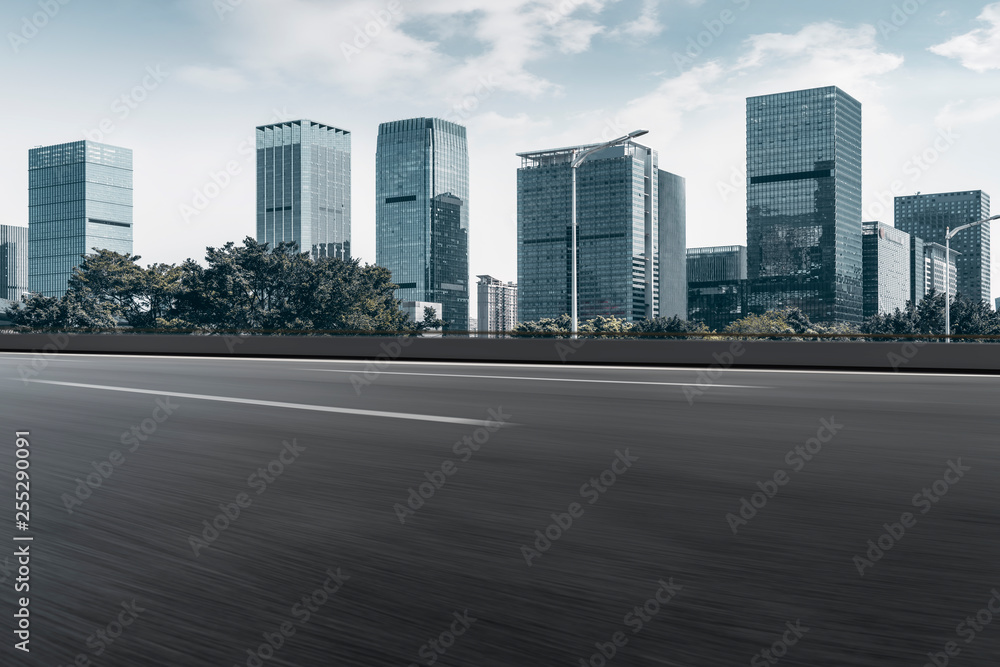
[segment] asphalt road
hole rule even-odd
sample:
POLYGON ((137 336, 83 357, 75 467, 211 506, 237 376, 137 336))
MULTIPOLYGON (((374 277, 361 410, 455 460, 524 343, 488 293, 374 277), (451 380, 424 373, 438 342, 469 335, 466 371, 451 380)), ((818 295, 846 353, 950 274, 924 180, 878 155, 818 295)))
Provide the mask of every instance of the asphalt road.
POLYGON ((0 551, 1 665, 284 666, 531 666, 924 665, 935 652, 937 665, 996 667, 1000 653, 1000 615, 986 610, 1000 582, 998 407, 1000 378, 728 371, 713 379, 692 370, 393 364, 380 372, 365 363, 255 360, 0 355, 0 485, 8 545, 0 551), (30 526, 25 532, 14 529, 15 432, 30 432, 30 526), (30 595, 30 654, 15 650, 14 615, 21 595, 30 595), (30 592, 15 593, 16 547, 30 544, 30 592))

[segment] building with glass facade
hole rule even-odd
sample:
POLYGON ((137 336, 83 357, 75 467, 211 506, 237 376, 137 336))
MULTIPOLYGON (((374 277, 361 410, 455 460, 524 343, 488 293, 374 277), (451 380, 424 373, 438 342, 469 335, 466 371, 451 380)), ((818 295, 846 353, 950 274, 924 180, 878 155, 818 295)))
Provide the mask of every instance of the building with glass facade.
POLYGON ((750 310, 757 313, 789 307, 800 308, 813 322, 840 322, 856 324, 862 320, 862 104, 835 86, 747 98, 747 139, 748 199, 747 248, 750 310))
MULTIPOLYGON (((658 155, 653 149, 631 142, 625 145, 603 150, 588 157, 578 170, 577 195, 578 247, 578 313, 581 321, 607 315, 633 321, 665 315, 686 315, 686 290, 684 180, 658 169, 658 155), (670 269, 668 313, 661 308, 661 261, 670 269)), ((518 172, 518 319, 523 322, 571 314, 572 238, 571 208, 572 192, 571 163, 576 155, 595 146, 580 146, 519 154, 523 162, 518 172)))
POLYGON ((30 291, 46 296, 59 297, 65 293, 69 279, 84 255, 103 249, 130 255, 133 250, 133 155, 132 150, 88 141, 73 142, 29 150, 29 208, 28 279, 30 291))
POLYGON ((926 260, 925 245, 923 239, 910 234, 910 289, 909 300, 914 306, 919 305, 926 295, 927 287, 926 270, 925 266, 926 260))
POLYGON ((301 252, 308 253, 314 259, 333 257, 348 260, 351 256, 351 135, 348 131, 306 120, 300 120, 256 127, 257 179, 257 240, 274 246, 282 242, 295 242, 301 252))
POLYGON ((469 280, 468 247, 469 213, 469 167, 466 128, 457 124, 439 119, 418 118, 380 124, 376 156, 376 263, 389 269, 398 288, 396 297, 404 301, 425 301, 441 303, 443 308, 442 318, 452 331, 467 331, 469 323, 469 280))
MULTIPOLYGON (((980 190, 935 194, 920 194, 895 198, 895 224, 897 228, 930 242, 945 245, 945 230, 988 218, 990 214, 990 196, 980 190)), ((961 231, 951 242, 951 247, 957 252, 958 292, 968 298, 985 300, 988 304, 991 297, 991 264, 990 223, 961 231)))
POLYGON ((747 250, 745 246, 722 246, 718 247, 692 248, 687 250, 688 312, 687 319, 704 322, 711 330, 718 331, 746 315, 747 250))
POLYGON ((22 294, 29 291, 28 260, 28 250, 29 228, 20 226, 0 225, 0 300, 13 301, 19 301, 22 294))
POLYGON ((516 327, 518 311, 517 303, 518 295, 517 285, 511 282, 505 283, 500 280, 489 275, 478 275, 477 323, 481 325, 480 331, 486 332, 485 337, 497 337, 499 333, 511 331, 516 327))
POLYGON ((911 239, 910 235, 884 223, 878 222, 865 222, 863 226, 863 309, 865 318, 880 314, 890 314, 899 309, 904 310, 911 293, 911 239))

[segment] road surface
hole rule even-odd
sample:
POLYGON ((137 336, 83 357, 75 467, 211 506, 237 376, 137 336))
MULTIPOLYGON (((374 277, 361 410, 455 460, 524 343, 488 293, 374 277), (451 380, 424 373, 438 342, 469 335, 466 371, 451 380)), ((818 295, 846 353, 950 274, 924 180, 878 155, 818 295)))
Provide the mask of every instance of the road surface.
POLYGON ((541 666, 907 665, 942 664, 995 667, 1000 651, 1000 591, 999 378, 921 375, 431 364, 91 356, 46 357, 0 354, 0 491, 7 500, 8 548, 0 552, 4 665, 285 666, 541 666), (30 544, 30 654, 14 649, 16 547, 30 544), (15 432, 29 432, 30 527, 14 529, 15 432))

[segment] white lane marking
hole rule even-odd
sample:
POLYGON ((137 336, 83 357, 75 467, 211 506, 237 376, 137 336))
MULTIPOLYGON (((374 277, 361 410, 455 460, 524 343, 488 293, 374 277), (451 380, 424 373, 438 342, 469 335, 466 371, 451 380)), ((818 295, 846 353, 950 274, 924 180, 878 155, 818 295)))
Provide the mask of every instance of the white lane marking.
MULTIPOLYGON (((206 395, 110 386, 38 380, 27 380, 35 383, 80 388, 143 394, 201 400, 292 409, 363 416, 477 426, 492 426, 497 423, 492 421, 439 416, 345 408, 316 405, 291 403, 232 397, 225 397, 206 395)), ((515 424, 504 421, 503 425, 510 426, 515 424)))
MULTIPOLYGON (((697 383, 635 381, 586 379, 570 378, 549 378, 543 377, 507 376, 431 373, 425 373, 390 371, 375 371, 379 374, 430 377, 465 378, 500 380, 544 381, 612 384, 666 386, 680 386, 684 387, 697 386, 697 383)), ((741 385, 711 384, 712 387, 749 389, 768 389, 772 387, 741 385)), ((354 370, 324 369, 303 369, 313 372, 352 373, 359 372, 354 370)))
MULTIPOLYGON (((338 359, 263 357, 164 355, 148 354, 58 353, 58 357, 80 357, 94 359, 159 359, 177 362, 229 361, 242 363, 253 362, 263 362, 367 365, 372 363, 423 366, 505 368, 548 369, 605 370, 676 372, 696 373, 705 370, 728 373, 791 374, 866 376, 885 376, 901 378, 916 377, 964 378, 998 379, 1000 374, 965 373, 907 372, 848 370, 844 371, 795 369, 738 368, 717 368, 710 366, 658 366, 654 365, 616 366, 550 363, 521 364, 502 362, 473 362, 407 361, 380 359, 338 359)), ((0 360, 32 359, 38 356, 19 352, 0 352, 0 360)))

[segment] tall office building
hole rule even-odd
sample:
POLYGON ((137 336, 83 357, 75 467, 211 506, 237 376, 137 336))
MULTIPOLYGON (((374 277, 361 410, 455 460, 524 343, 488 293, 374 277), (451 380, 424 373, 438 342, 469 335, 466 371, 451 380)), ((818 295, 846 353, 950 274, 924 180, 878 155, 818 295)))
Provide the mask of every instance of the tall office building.
POLYGON ((905 309, 906 303, 910 299, 911 281, 911 240, 910 235, 884 223, 878 222, 865 222, 863 226, 863 309, 865 319, 880 314, 890 314, 899 309, 905 309))
POLYGON ((861 227, 862 143, 862 104, 835 86, 747 98, 748 240, 748 278, 750 282, 750 310, 756 313, 793 306, 801 309, 812 321, 858 323, 862 320, 862 231, 861 227))
POLYGON ((497 337, 498 333, 512 331, 517 325, 517 285, 513 283, 504 283, 500 280, 488 275, 480 275, 478 285, 478 312, 477 323, 481 325, 481 331, 488 332, 487 337, 497 337))
POLYGON ((88 141, 70 143, 38 148, 29 150, 29 290, 46 296, 59 297, 64 294, 73 271, 82 261, 81 256, 102 248, 123 254, 131 254, 133 249, 133 175, 133 155, 131 150, 88 141))
MULTIPOLYGON (((946 228, 955 228, 964 224, 988 218, 990 214, 990 196, 979 190, 936 194, 904 196, 895 198, 895 224, 897 228, 930 242, 944 245, 946 228)), ((991 297, 991 266, 990 223, 961 231, 953 240, 950 246, 957 251, 958 291, 967 298, 984 300, 988 303, 991 297)))
POLYGON ((29 291, 28 266, 28 243, 29 231, 27 227, 4 225, 0 225, 0 300, 13 301, 19 301, 23 293, 29 291))
POLYGON ((925 260, 924 264, 925 272, 925 293, 929 293, 933 290, 938 294, 945 293, 946 277, 945 271, 948 271, 947 283, 949 295, 953 297, 959 292, 957 280, 958 266, 962 256, 953 248, 947 262, 945 260, 947 246, 935 243, 925 243, 925 260))
POLYGON ((686 183, 685 178, 660 169, 658 191, 658 245, 659 305, 657 316, 685 318, 688 311, 688 284, 686 251, 687 247, 686 232, 686 183))
POLYGON ((302 252, 314 259, 332 257, 348 260, 351 256, 351 135, 348 131, 306 120, 300 120, 256 127, 257 171, 257 241, 269 243, 271 248, 281 242, 294 242, 302 252))
POLYGON ((925 265, 926 261, 925 244, 922 239, 914 235, 910 234, 910 243, 909 262, 910 260, 909 300, 914 306, 918 306, 926 295, 927 289, 926 270, 925 265))
MULTIPOLYGON (((656 151, 632 142, 626 145, 605 149, 590 156, 578 169, 577 197, 578 245, 578 313, 581 320, 610 315, 632 321, 664 315, 686 315, 686 291, 684 179, 660 170, 656 151), (664 261, 670 277, 662 284, 664 261)), ((571 312, 572 238, 571 200, 572 196, 571 161, 591 145, 518 154, 523 163, 518 172, 518 320, 525 321, 559 317, 571 312)))
POLYGON ((687 250, 688 308, 687 319, 704 322, 711 330, 719 331, 746 314, 747 250, 745 246, 722 246, 718 247, 692 248, 687 250))
POLYGON ((467 331, 469 315, 468 231, 469 227, 469 167, 466 128, 454 123, 438 119, 418 118, 380 124, 376 158, 376 263, 389 269, 398 288, 396 297, 404 301, 425 301, 441 303, 444 308, 441 317, 452 331, 467 331))

